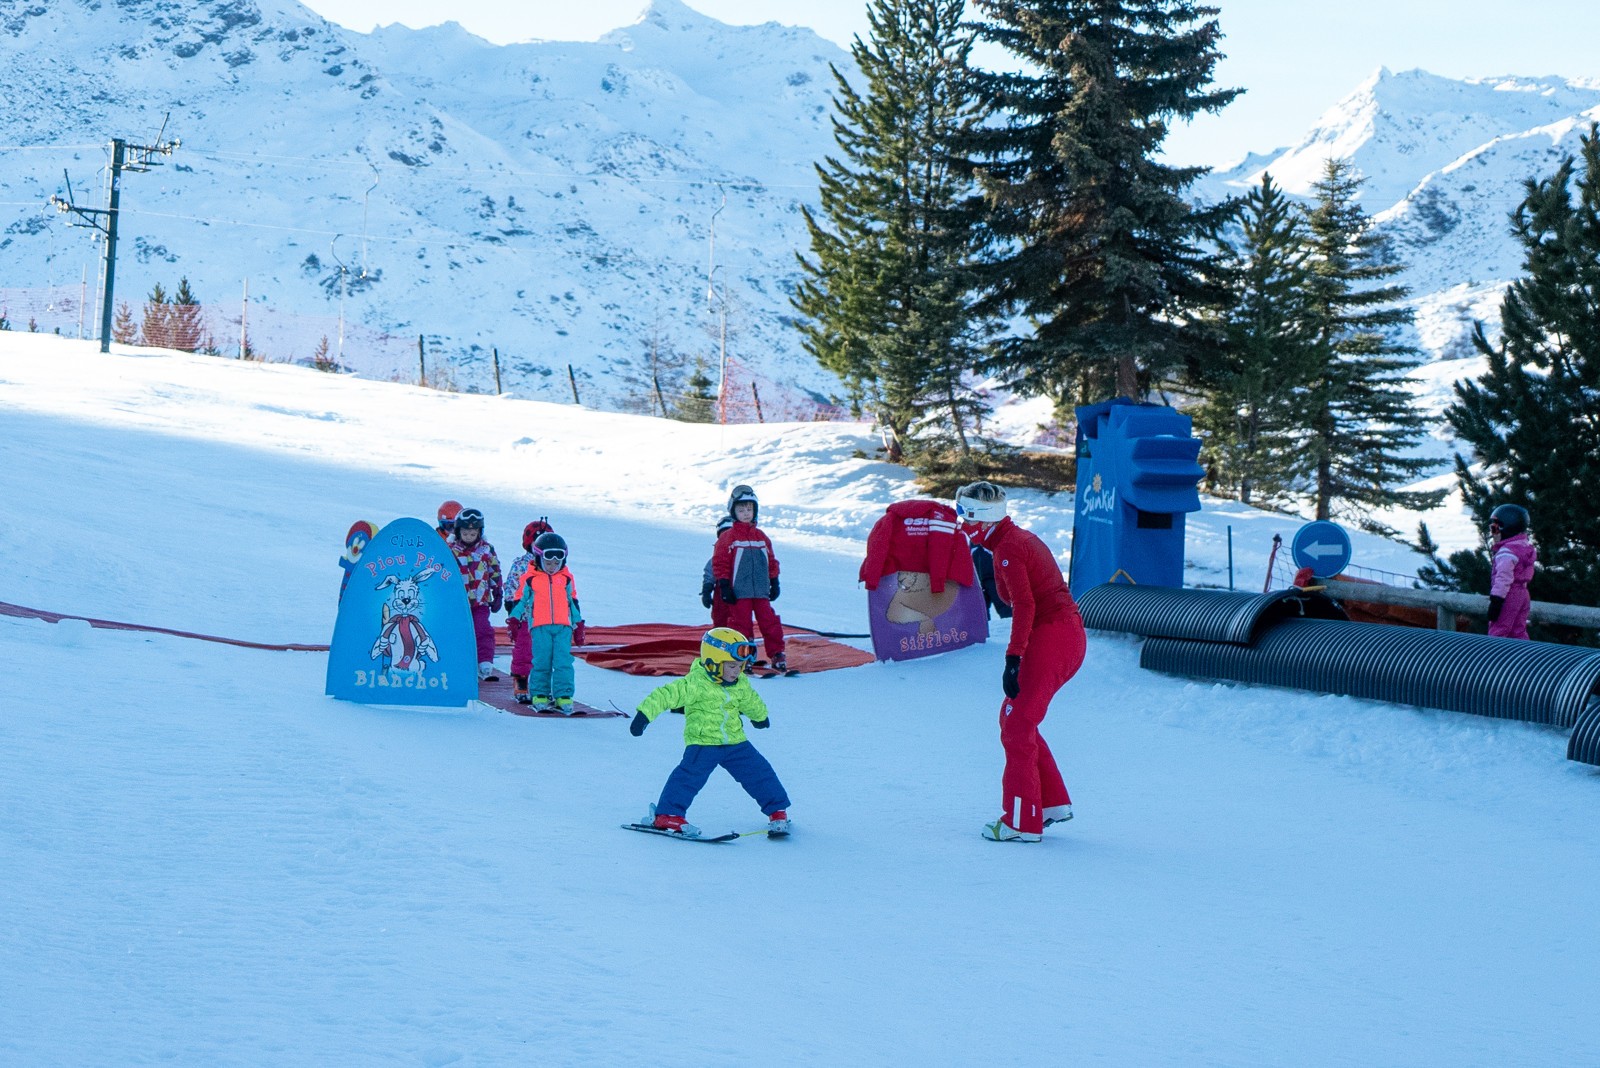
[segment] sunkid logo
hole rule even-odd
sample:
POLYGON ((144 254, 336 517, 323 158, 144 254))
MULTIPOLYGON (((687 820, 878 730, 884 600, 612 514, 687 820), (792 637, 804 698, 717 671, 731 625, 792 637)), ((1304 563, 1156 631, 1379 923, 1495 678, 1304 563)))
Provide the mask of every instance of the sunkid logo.
POLYGON ((1084 496, 1082 504, 1082 513, 1087 516, 1092 516, 1098 513, 1112 513, 1116 504, 1116 492, 1114 488, 1103 487, 1102 476, 1097 472, 1093 477, 1090 489, 1084 496))

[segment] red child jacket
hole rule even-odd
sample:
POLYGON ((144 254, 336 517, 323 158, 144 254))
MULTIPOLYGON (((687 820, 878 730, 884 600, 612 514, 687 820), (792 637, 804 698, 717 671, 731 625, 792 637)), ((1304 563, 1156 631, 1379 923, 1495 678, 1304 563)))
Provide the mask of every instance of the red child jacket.
POLYGON ((1011 636, 1005 654, 1024 656, 1034 626, 1069 616, 1077 622, 1078 611, 1054 556, 1044 542, 1031 532, 1017 526, 1006 516, 981 541, 993 553, 997 592, 1013 609, 1011 636))
POLYGON ((765 599, 769 597, 770 581, 779 575, 779 566, 769 537, 752 523, 736 522, 718 537, 712 559, 712 575, 715 580, 731 580, 738 599, 765 599))
POLYGON ((932 500, 913 500, 891 504, 869 533, 866 557, 860 568, 859 577, 869 590, 875 590, 884 576, 899 571, 928 573, 933 592, 942 592, 947 579, 969 587, 975 578, 967 540, 960 532, 954 508, 932 500))

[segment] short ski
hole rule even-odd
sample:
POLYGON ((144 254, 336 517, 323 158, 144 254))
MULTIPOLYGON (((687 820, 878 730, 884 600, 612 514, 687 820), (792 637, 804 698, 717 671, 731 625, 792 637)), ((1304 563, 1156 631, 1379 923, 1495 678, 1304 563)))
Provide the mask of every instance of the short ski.
POLYGON ((764 679, 768 679, 784 677, 795 677, 800 674, 800 670, 792 668, 782 671, 759 668, 753 668, 751 673, 757 677, 764 679))
POLYGON ((731 832, 726 834, 714 836, 690 836, 641 823, 628 823, 620 826, 625 829, 682 840, 706 843, 722 843, 734 841, 742 836, 737 833, 731 832))

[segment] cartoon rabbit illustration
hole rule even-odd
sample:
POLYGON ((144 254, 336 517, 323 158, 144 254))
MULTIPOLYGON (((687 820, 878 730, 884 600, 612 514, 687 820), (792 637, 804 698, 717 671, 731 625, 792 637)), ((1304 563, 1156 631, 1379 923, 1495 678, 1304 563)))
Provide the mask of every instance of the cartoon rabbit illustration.
POLYGON ((370 659, 384 658, 387 667, 391 661, 394 668, 419 674, 424 672, 428 659, 438 663, 439 655, 437 647, 420 619, 420 583, 445 570, 441 564, 433 563, 408 579, 389 574, 376 588, 380 590, 390 586, 395 587, 383 607, 382 628, 370 651, 370 659))

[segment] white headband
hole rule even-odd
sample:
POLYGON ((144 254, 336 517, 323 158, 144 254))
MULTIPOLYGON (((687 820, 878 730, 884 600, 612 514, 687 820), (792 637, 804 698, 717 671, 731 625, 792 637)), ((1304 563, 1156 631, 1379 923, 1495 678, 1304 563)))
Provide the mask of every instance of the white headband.
POLYGON ((983 501, 968 497, 959 497, 956 501, 956 510, 961 520, 990 523, 998 522, 1006 517, 1007 512, 1005 499, 990 501, 983 501))

